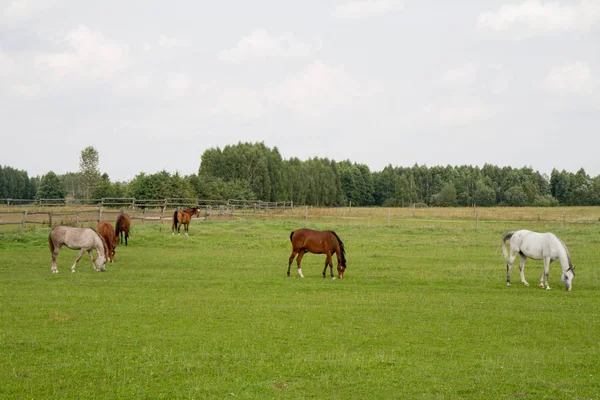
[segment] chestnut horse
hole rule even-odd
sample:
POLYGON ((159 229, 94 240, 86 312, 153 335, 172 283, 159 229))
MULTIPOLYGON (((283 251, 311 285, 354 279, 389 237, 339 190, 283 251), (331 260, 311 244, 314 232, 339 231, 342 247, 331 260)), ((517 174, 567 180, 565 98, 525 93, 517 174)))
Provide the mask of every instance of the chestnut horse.
POLYGON ((177 210, 174 212, 172 220, 172 234, 173 236, 176 229, 179 235, 180 233, 180 229, 182 224, 184 227, 184 231, 186 236, 188 236, 189 226, 191 221, 191 217, 194 215, 199 218, 200 211, 198 207, 192 207, 194 208, 189 208, 181 211, 177 210))
POLYGON ((332 279, 335 279, 333 272, 332 254, 336 254, 338 263, 337 264, 338 278, 343 279, 344 274, 346 267, 346 262, 344 244, 334 231, 319 231, 306 228, 302 228, 291 232, 290 239, 293 249, 289 259, 287 274, 288 278, 290 275, 290 267, 297 253, 297 268, 299 275, 303 278, 301 267, 301 261, 305 253, 309 252, 315 254, 326 254, 325 266, 322 274, 325 279, 327 266, 329 266, 332 279))
POLYGON ((131 222, 129 215, 125 214, 126 213, 121 213, 117 218, 115 228, 115 236, 118 237, 120 236, 120 243, 122 244, 124 239, 126 245, 128 244, 129 230, 130 230, 131 222))
POLYGON ((108 259, 111 263, 114 262, 115 252, 116 247, 119 243, 119 236, 115 235, 115 231, 110 223, 106 221, 101 221, 97 226, 97 231, 104 239, 106 243, 108 252, 108 259))

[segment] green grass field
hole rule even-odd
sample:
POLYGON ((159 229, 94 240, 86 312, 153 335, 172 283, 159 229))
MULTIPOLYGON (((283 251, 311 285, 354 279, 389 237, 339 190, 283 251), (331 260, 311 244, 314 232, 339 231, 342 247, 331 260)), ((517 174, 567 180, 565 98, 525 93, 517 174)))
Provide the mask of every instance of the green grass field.
POLYGON ((518 267, 513 266, 512 287, 505 286, 505 264, 498 245, 503 232, 535 226, 505 222, 473 229, 473 224, 424 222, 397 226, 367 226, 363 224, 294 221, 283 218, 277 221, 213 221, 192 223, 189 236, 172 236, 168 225, 134 225, 129 246, 118 246, 116 260, 104 273, 94 272, 87 256, 80 260, 75 274, 69 272, 77 252, 63 247, 58 258, 59 275, 50 273, 51 258, 47 243, 48 227, 0 233, 0 398, 71 398, 308 399, 596 399, 600 397, 600 290, 598 255, 600 240, 598 224, 581 224, 553 230, 567 243, 577 270, 571 294, 566 292, 560 278, 560 263, 551 264, 550 292, 537 288, 543 263, 529 259, 525 271, 530 287, 519 284, 518 267), (317 229, 335 229, 346 245, 348 265, 344 281, 321 278, 324 256, 308 254, 303 261, 304 279, 299 278, 293 265, 291 278, 286 277, 291 231, 304 225, 317 229))

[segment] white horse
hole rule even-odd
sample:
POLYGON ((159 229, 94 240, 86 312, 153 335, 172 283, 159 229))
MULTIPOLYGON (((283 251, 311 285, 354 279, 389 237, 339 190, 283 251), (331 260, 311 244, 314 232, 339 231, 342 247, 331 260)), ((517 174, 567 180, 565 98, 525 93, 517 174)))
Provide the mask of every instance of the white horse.
POLYGON ((549 267, 551 262, 557 259, 561 262, 562 270, 561 279, 564 283, 567 291, 571 291, 574 269, 569 252, 566 246, 557 236, 552 233, 539 233, 526 230, 519 230, 512 232, 508 232, 503 235, 501 241, 501 246, 505 260, 507 261, 507 286, 510 286, 510 271, 517 254, 521 255, 519 265, 521 282, 526 286, 530 286, 524 277, 524 266, 528 257, 537 260, 544 260, 544 270, 538 286, 551 290, 548 283, 549 267), (506 241, 510 239, 510 252, 506 246, 506 241))
POLYGON ((51 268, 53 273, 58 273, 56 261, 60 248, 64 245, 71 249, 80 250, 78 255, 74 263, 71 268, 71 272, 74 273, 78 262, 85 252, 88 252, 93 266, 94 270, 99 271, 105 271, 106 258, 108 251, 106 243, 100 234, 96 230, 89 228, 77 228, 65 226, 58 226, 53 228, 48 238, 49 245, 52 256, 52 266, 51 268), (93 250, 96 249, 98 256, 95 262, 93 258, 93 250))

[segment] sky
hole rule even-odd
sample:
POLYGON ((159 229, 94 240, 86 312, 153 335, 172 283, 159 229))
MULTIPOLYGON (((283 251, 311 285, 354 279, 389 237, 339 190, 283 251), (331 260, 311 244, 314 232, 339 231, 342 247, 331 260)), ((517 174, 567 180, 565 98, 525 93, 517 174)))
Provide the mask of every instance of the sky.
POLYGON ((30 177, 78 171, 81 151, 91 145, 99 152, 99 169, 114 181, 127 181, 141 173, 152 174, 164 170, 182 175, 197 174, 204 150, 245 142, 263 142, 268 148, 277 148, 283 159, 315 157, 366 164, 373 173, 387 166, 492 165, 530 168, 549 175, 554 168, 575 173, 582 167, 592 178, 600 173, 600 0, 479 0, 475 1, 401 0, 206 1, 104 0, 0 0, 0 165, 27 171, 30 177))

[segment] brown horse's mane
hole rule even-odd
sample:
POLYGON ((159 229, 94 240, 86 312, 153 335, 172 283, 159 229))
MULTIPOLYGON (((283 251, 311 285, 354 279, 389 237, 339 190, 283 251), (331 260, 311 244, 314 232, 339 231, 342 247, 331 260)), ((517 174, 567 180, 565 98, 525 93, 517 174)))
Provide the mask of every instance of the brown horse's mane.
POLYGON ((334 231, 330 231, 336 238, 338 240, 340 248, 341 257, 341 261, 343 266, 346 267, 345 249, 342 241, 339 237, 334 231))

